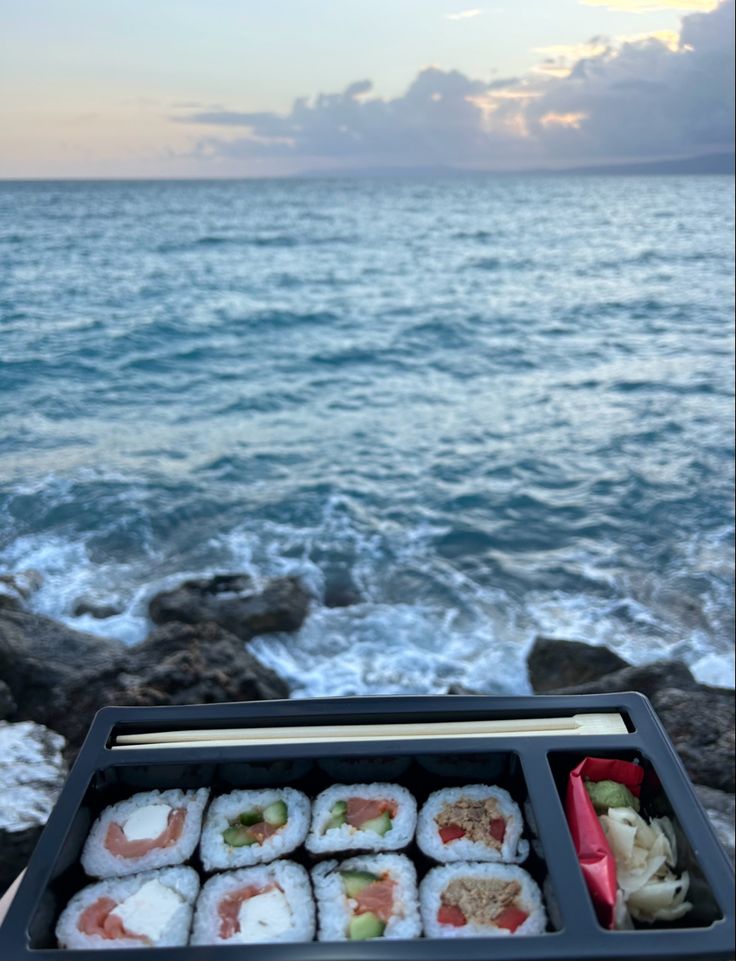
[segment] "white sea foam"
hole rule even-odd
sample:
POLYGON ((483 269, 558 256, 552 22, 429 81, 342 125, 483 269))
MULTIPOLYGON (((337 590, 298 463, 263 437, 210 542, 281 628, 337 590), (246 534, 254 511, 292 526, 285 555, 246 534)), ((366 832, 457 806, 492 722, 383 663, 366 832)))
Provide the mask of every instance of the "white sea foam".
POLYGON ((453 683, 482 691, 519 694, 529 692, 524 656, 536 633, 607 645, 636 665, 665 657, 679 657, 690 665, 700 681, 733 685, 733 651, 727 623, 729 589, 727 547, 731 531, 725 530, 684 548, 678 568, 630 582, 616 569, 614 548, 594 554, 579 553, 566 559, 591 582, 592 591, 581 593, 536 589, 516 597, 473 578, 436 553, 436 541, 447 529, 424 522, 407 531, 400 524, 384 523, 378 528, 358 521, 344 498, 330 497, 312 526, 278 524, 255 518, 230 531, 213 534, 205 548, 209 564, 190 570, 145 549, 134 562, 97 561, 84 538, 38 535, 18 538, 0 553, 0 568, 15 570, 34 568, 43 574, 43 585, 31 600, 31 608, 83 630, 135 644, 151 629, 145 610, 152 595, 189 577, 236 571, 251 574, 257 587, 273 576, 298 575, 318 599, 300 631, 293 635, 264 635, 251 642, 248 649, 289 682, 295 695, 444 692, 453 683), (329 562, 348 574, 361 597, 360 603, 337 609, 322 606, 329 562), (88 615, 73 618, 71 611, 79 597, 102 603, 118 603, 122 612, 102 620, 88 615), (679 579, 694 569, 709 571, 708 585, 684 604, 679 579))

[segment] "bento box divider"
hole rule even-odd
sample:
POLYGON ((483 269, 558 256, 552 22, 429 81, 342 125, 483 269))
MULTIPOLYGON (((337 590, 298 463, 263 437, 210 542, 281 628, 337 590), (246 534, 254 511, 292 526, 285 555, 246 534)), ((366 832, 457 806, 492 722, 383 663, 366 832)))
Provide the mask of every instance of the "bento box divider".
POLYGON ((528 744, 519 752, 524 777, 526 782, 538 836, 557 901, 563 930, 574 940, 595 936, 600 930, 577 859, 555 782, 547 760, 547 745, 528 744))

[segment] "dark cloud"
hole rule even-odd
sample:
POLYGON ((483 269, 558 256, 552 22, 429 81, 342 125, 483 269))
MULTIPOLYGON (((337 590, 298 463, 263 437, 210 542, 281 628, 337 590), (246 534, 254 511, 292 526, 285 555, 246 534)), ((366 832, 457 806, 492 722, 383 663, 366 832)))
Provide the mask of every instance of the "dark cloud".
POLYGON ((639 158, 671 156, 731 148, 733 139, 734 0, 726 0, 712 12, 684 17, 677 50, 656 39, 641 39, 615 46, 608 44, 601 53, 578 60, 567 77, 537 75, 486 82, 472 79, 459 72, 429 68, 422 71, 402 96, 390 99, 374 96, 370 80, 355 82, 341 92, 297 99, 288 115, 204 109, 172 119, 219 128, 242 128, 242 136, 213 135, 200 141, 198 153, 228 157, 279 157, 338 166, 448 164, 492 168, 608 158, 639 158))
POLYGON ((530 104, 527 113, 531 134, 543 140, 551 154, 587 158, 604 156, 637 157, 671 155, 732 148, 733 141, 734 0, 728 0, 711 13, 690 15, 683 20, 679 49, 672 50, 656 39, 627 43, 619 50, 608 49, 602 55, 580 61, 568 77, 546 83, 543 95, 530 104), (582 115, 573 127, 549 118, 582 115))

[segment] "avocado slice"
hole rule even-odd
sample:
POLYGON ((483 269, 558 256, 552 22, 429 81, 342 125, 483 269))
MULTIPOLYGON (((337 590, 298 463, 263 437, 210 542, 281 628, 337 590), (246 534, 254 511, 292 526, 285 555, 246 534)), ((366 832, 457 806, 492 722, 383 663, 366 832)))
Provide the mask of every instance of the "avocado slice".
POLYGON ((386 924, 382 921, 372 912, 367 912, 360 915, 356 915, 352 917, 349 923, 348 935, 350 940, 364 940, 382 936, 386 926, 386 924))
POLYGON ((361 891, 379 879, 377 876, 368 872, 355 870, 340 871, 345 891, 347 897, 352 898, 357 897, 361 891))
POLYGON ((241 824, 245 826, 251 826, 262 822, 263 816, 260 810, 252 809, 240 814, 238 819, 241 824))
POLYGON ((288 821, 288 806, 283 800, 279 800, 266 807, 263 811, 263 821, 272 826, 283 826, 288 821))
POLYGON ((372 831, 382 836, 386 834, 392 827, 392 819, 388 811, 384 811, 381 815, 376 818, 365 821, 361 826, 360 830, 365 831, 372 831))
POLYGON ((223 839, 228 846, 236 847, 247 846, 258 843, 256 839, 250 833, 248 827, 236 824, 232 825, 223 832, 223 839))

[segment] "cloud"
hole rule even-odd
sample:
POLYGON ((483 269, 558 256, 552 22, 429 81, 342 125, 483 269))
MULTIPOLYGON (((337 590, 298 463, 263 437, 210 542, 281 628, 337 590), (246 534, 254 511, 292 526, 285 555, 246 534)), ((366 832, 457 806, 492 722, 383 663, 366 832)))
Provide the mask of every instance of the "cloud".
POLYGON ((718 6, 718 0, 580 0, 581 4, 586 6, 603 7, 615 11, 642 13, 666 10, 676 10, 710 12, 718 6))
POLYGON ((482 14, 483 10, 479 8, 473 8, 461 12, 448 14, 444 18, 451 21, 459 21, 474 18, 482 14))
POLYGON ((179 123, 212 128, 197 146, 198 155, 226 158, 289 158, 297 168, 446 165, 486 169, 593 162, 598 160, 662 158, 732 149, 733 134, 734 0, 724 0, 714 11, 684 16, 679 36, 666 31, 611 39, 597 36, 584 45, 555 45, 540 49, 545 61, 528 76, 491 81, 472 79, 461 72, 431 67, 422 70, 402 95, 392 98, 377 97, 368 79, 353 83, 340 92, 297 99, 288 113, 199 110, 174 117, 179 123))
POLYGON ((552 77, 563 78, 569 76, 575 66, 580 60, 598 57, 610 52, 620 50, 624 44, 639 43, 655 40, 665 45, 672 51, 676 51, 680 45, 680 36, 678 32, 666 29, 637 34, 621 35, 611 38, 604 36, 596 36, 586 42, 570 44, 555 44, 534 48, 535 52, 543 55, 543 60, 533 68, 533 72, 552 77))

